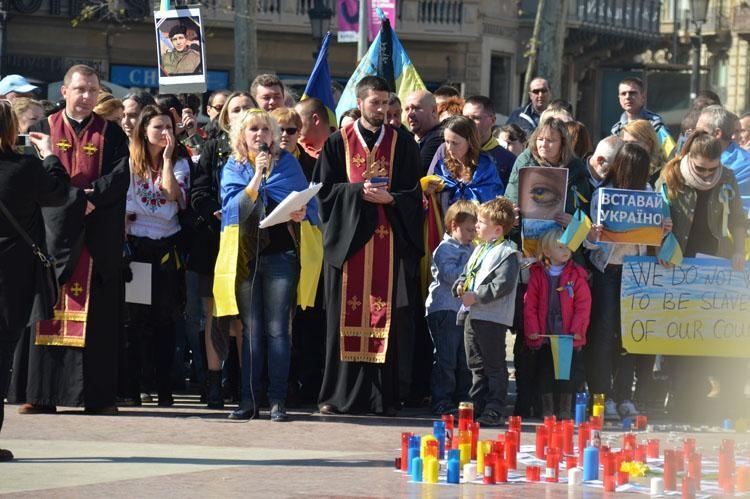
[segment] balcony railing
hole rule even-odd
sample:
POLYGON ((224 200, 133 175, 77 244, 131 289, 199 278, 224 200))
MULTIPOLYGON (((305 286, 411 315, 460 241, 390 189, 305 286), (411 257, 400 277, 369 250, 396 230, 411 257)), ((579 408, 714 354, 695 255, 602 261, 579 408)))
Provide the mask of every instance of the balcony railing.
POLYGON ((572 4, 568 14, 568 23, 579 23, 588 29, 604 32, 625 32, 636 35, 659 35, 659 25, 660 2, 656 0, 576 0, 572 4))

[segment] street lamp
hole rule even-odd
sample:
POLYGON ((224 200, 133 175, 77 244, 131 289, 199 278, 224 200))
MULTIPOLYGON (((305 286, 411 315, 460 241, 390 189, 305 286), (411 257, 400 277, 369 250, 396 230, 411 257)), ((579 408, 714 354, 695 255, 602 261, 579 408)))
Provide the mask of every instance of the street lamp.
POLYGON ((693 55, 691 81, 691 99, 694 99, 700 89, 700 65, 702 41, 702 36, 701 32, 702 26, 707 20, 707 15, 709 0, 690 0, 692 22, 695 26, 695 36, 691 37, 693 55))
POLYGON ((317 59, 318 53, 324 37, 329 30, 333 12, 325 0, 314 0, 313 6, 308 12, 311 25, 312 36, 316 43, 316 48, 312 58, 317 59))

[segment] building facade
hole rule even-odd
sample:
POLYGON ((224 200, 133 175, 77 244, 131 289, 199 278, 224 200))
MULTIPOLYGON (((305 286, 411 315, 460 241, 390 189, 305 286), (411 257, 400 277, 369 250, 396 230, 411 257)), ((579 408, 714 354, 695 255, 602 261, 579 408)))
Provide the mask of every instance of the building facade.
MULTIPOLYGON (((105 79, 125 87, 157 87, 155 41, 151 0, 112 0, 103 3, 109 15, 106 19, 90 20, 73 25, 85 6, 81 0, 9 0, 9 6, 2 69, 3 74, 19 73, 43 83, 59 81, 67 67, 75 63, 86 63, 96 68, 105 79)), ((459 83, 467 94, 479 93, 492 94, 497 101, 499 112, 507 114, 517 100, 518 7, 516 0, 404 0, 399 2, 396 30, 414 64, 429 87, 434 87, 447 81, 459 83)), ((312 38, 308 12, 315 0, 258 0, 257 23, 259 72, 274 72, 291 82, 305 82, 312 68, 315 43, 312 38)), ((233 69, 233 13, 231 0, 204 0, 201 4, 206 41, 205 46, 210 89, 232 87, 233 69)), ((332 77, 345 82, 356 66, 356 44, 332 43, 328 53, 332 77)), ((331 8, 336 8, 334 0, 325 0, 331 8)), ((330 28, 335 32, 335 13, 330 28)))

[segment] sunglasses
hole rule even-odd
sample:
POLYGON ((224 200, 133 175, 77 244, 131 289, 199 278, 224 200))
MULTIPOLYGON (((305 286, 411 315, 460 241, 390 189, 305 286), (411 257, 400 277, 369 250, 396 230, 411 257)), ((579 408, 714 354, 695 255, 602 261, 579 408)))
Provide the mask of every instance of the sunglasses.
POLYGON ((718 167, 710 168, 693 165, 694 170, 698 173, 703 174, 710 174, 714 172, 718 169, 718 167))
POLYGON ((208 107, 213 109, 218 112, 221 112, 223 108, 223 106, 217 106, 209 105, 208 107))
POLYGON ((540 88, 542 89, 534 89, 530 90, 531 93, 536 95, 540 94, 544 94, 548 93, 548 89, 544 88, 540 88))
POLYGON ((297 133, 298 129, 299 128, 293 127, 289 127, 285 128, 280 128, 281 131, 284 132, 288 135, 293 135, 297 133))

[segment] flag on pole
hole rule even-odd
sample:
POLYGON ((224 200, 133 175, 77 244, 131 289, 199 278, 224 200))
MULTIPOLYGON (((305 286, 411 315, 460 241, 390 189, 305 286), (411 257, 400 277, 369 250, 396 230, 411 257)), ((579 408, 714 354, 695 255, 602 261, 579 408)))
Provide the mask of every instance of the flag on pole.
POLYGON ((171 0, 160 0, 160 8, 159 10, 163 12, 171 10, 171 0))
POLYGON ((556 380, 570 380, 570 374, 573 350, 573 335, 549 335, 550 345, 553 358, 553 365, 556 380))
POLYGON ((400 41, 391 28, 389 19, 378 8, 378 13, 381 18, 381 27, 379 32, 365 56, 360 62, 350 78, 342 94, 336 109, 337 120, 347 111, 357 106, 355 90, 357 84, 363 77, 372 75, 384 78, 403 102, 412 91, 427 89, 405 51, 400 41))
POLYGON ((332 36, 328 31, 321 45, 320 51, 306 86, 301 101, 310 98, 317 98, 323 102, 328 112, 329 122, 330 126, 336 126, 338 122, 334 112, 335 105, 331 85, 331 80, 329 67, 327 59, 329 43, 332 36))
POLYGON ((570 222, 561 236, 559 242, 568 247, 570 251, 575 252, 587 236, 591 228, 592 224, 590 219, 581 209, 577 209, 570 222))

